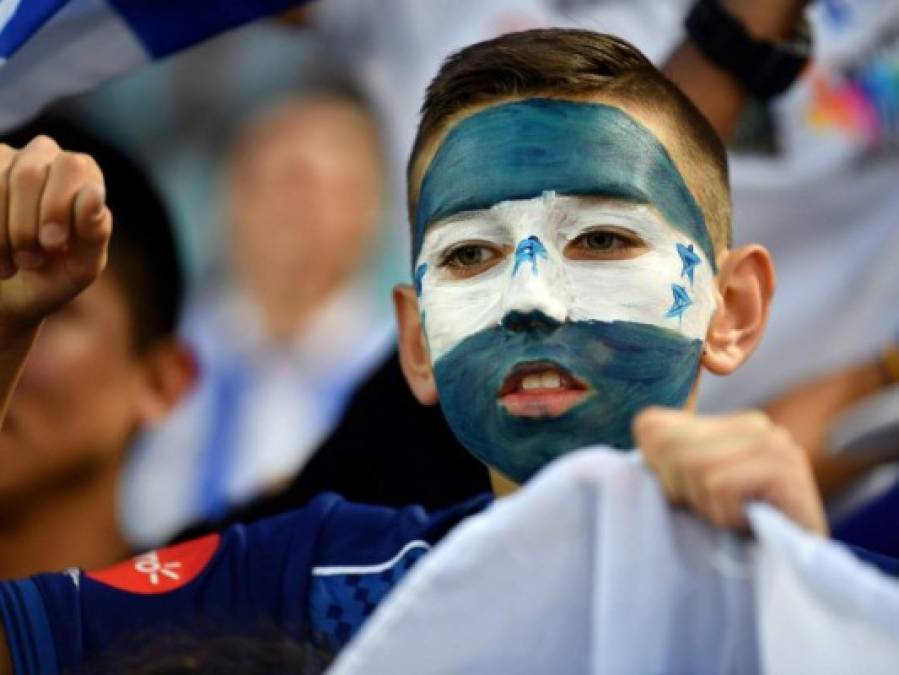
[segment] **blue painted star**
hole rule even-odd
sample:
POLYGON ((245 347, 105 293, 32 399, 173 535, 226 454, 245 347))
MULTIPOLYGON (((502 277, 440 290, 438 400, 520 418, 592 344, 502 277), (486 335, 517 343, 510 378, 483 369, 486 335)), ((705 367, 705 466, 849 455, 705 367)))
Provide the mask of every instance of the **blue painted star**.
POLYGON ((428 269, 428 265, 425 263, 423 263, 417 267, 414 274, 414 284, 417 297, 421 297, 422 291, 422 287, 423 279, 428 269))
POLYGON ((694 277, 694 270, 701 262, 700 257, 695 253, 693 243, 686 246, 679 243, 676 246, 677 253, 679 254, 683 266, 682 268, 681 277, 686 276, 689 280, 692 288, 694 277))
POLYGON ((681 318, 686 309, 694 303, 690 298, 686 289, 682 286, 676 284, 672 284, 673 300, 673 304, 666 314, 666 318, 681 318))
POLYGON ((513 271, 513 276, 516 275, 521 265, 527 262, 532 263, 532 270, 535 275, 538 273, 537 258, 541 257, 548 260, 548 254, 544 246, 538 237, 532 235, 526 239, 522 240, 518 245, 515 252, 515 261, 513 271))

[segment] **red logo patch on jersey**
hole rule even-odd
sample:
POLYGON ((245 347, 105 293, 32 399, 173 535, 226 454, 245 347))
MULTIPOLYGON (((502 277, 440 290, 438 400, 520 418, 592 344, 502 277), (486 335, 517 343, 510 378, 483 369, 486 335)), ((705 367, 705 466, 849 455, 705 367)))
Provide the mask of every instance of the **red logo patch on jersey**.
POLYGON ((217 550, 220 539, 219 534, 210 534, 198 539, 140 555, 130 560, 100 571, 88 573, 87 577, 123 591, 141 594, 160 594, 175 590, 187 584, 200 574, 217 550))

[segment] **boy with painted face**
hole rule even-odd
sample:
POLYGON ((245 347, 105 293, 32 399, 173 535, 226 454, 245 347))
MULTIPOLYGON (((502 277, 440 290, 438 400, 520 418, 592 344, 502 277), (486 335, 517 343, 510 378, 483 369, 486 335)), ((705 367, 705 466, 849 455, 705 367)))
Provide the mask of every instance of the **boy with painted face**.
POLYGON ((683 406, 692 390, 709 321, 716 308, 716 256, 703 214, 667 151, 650 130, 619 107, 596 101, 575 101, 540 97, 511 101, 474 112, 449 130, 425 171, 415 212, 415 254, 418 303, 437 388, 446 416, 459 438, 483 461, 518 484, 528 479, 542 466, 565 451, 600 443, 623 449, 634 447, 630 428, 635 414, 650 405, 683 406))
MULTIPOLYGON (((823 512, 802 450, 758 414, 702 421, 683 411, 644 410, 651 406, 690 406, 700 364, 716 373, 728 373, 749 355, 763 328, 774 279, 767 254, 757 246, 728 252, 729 216, 725 154, 713 132, 686 99, 628 44, 590 32, 551 30, 509 35, 465 49, 447 62, 429 90, 409 170, 415 284, 395 290, 403 370, 422 403, 440 403, 461 442, 490 467, 498 494, 528 479, 546 463, 572 449, 600 443, 624 450, 639 445, 673 501, 685 501, 718 524, 740 525, 745 499, 766 498, 808 528, 824 532, 823 512)), ((486 507, 489 495, 430 516, 416 507, 398 510, 349 504, 335 495, 323 495, 296 512, 148 554, 108 570, 47 575, 0 585, 0 611, 16 672, 51 672, 80 668, 87 657, 160 623, 188 630, 197 618, 233 629, 272 620, 291 635, 333 650, 341 646, 416 560, 463 518, 486 507)), ((96 176, 69 179, 68 200, 96 176)), ((41 199, 60 197, 47 188, 41 199)))
POLYGON ((729 374, 749 356, 762 334, 775 281, 769 256, 760 246, 730 250, 730 207, 726 154, 720 140, 697 109, 639 53, 622 41, 583 31, 548 30, 509 35, 464 50, 449 60, 430 86, 409 167, 409 209, 412 228, 415 287, 395 291, 403 368, 413 390, 424 404, 440 402, 451 426, 462 442, 491 469, 495 489, 524 482, 546 463, 572 449, 600 443, 624 450, 639 445, 675 502, 684 501, 721 525, 741 525, 743 499, 761 493, 808 527, 825 530, 803 459, 779 450, 790 442, 777 431, 777 443, 755 442, 774 431, 760 414, 737 416, 699 433, 707 422, 656 411, 634 418, 649 406, 690 407, 701 365, 715 374, 729 374), (704 447, 718 433, 733 452, 704 447), (698 437, 681 444, 684 424, 698 437))

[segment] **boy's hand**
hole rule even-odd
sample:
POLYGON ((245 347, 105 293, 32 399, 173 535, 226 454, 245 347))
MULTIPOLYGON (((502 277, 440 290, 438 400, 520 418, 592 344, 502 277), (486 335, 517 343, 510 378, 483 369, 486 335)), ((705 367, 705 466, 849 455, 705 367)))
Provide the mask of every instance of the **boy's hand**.
POLYGON ((686 505, 719 526, 743 529, 748 526, 743 505, 751 499, 770 503, 800 525, 818 534, 827 535, 827 526, 821 499, 815 483, 807 455, 786 430, 773 424, 764 413, 754 411, 714 417, 701 417, 687 411, 649 408, 636 417, 634 424, 635 439, 647 462, 657 474, 669 499, 674 503, 686 505))
POLYGON ((0 143, 0 327, 7 338, 35 329, 44 317, 63 306, 94 281, 105 268, 108 244, 112 229, 112 215, 106 206, 102 172, 91 157, 83 154, 64 152, 50 137, 38 136, 20 151, 0 143))

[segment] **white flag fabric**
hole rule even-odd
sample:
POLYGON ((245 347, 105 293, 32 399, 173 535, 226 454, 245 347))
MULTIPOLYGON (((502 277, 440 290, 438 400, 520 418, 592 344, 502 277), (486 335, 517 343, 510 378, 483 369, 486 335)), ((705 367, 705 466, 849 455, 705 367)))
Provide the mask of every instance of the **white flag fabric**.
POLYGON ((635 453, 627 456, 607 449, 575 453, 555 464, 517 494, 498 501, 487 511, 463 523, 418 565, 386 600, 330 669, 331 674, 556 673, 576 674, 779 673, 884 672, 899 662, 899 584, 861 563, 837 545, 805 533, 765 505, 753 505, 750 517, 757 536, 756 543, 714 528, 683 511, 669 508, 654 478, 635 453))
POLYGON ((27 118, 55 99, 87 90, 114 76, 120 75, 246 22, 301 4, 303 0, 0 0, 0 130, 8 129, 27 118))
POLYGON ((867 675, 893 675, 899 671, 899 582, 864 564, 843 547, 800 530, 781 514, 768 507, 752 504, 749 516, 760 545, 756 547, 755 583, 757 596, 760 600, 758 621, 761 640, 763 673, 832 675, 861 672, 867 675))

